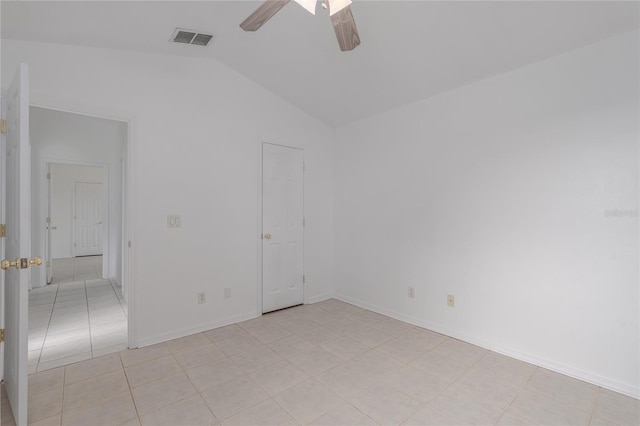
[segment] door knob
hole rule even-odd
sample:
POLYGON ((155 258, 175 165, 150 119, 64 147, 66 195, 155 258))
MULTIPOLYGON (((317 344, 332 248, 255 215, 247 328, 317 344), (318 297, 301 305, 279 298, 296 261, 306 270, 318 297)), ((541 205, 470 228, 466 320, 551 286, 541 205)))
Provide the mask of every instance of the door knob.
POLYGON ((15 269, 20 269, 20 260, 21 259, 17 258, 15 260, 11 260, 5 259, 0 262, 0 268, 4 270, 8 270, 12 267, 17 268, 15 269))
POLYGON ((19 269, 26 269, 29 265, 33 265, 38 266, 42 264, 42 260, 39 256, 31 259, 23 258, 16 258, 15 260, 11 260, 5 259, 0 262, 0 268, 4 270, 8 270, 12 267, 19 269))
POLYGON ((264 236, 264 238, 268 240, 272 238, 270 237, 272 237, 270 233, 266 233, 264 236))

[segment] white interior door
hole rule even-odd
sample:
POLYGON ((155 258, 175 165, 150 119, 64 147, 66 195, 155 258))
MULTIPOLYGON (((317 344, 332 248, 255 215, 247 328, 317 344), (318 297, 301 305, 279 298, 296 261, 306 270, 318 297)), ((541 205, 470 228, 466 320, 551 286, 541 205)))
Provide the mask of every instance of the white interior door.
POLYGON ((26 64, 21 64, 17 74, 12 83, 6 96, 6 198, 5 202, 6 218, 5 259, 18 262, 4 271, 5 279, 5 339, 4 380, 8 397, 17 425, 27 425, 27 396, 28 374, 27 341, 28 325, 28 291, 29 279, 28 260, 30 256, 30 155, 29 132, 28 68, 26 64))
POLYGON ((45 254, 46 276, 46 284, 50 284, 52 281, 52 271, 53 273, 51 252, 52 244, 52 226, 51 219, 52 215, 51 213, 52 209, 51 203, 52 193, 51 170, 51 165, 47 164, 46 198, 47 219, 45 237, 45 254))
POLYGON ((297 305, 303 302, 303 150, 264 143, 263 148, 263 197, 262 228, 263 256, 262 261, 263 313, 297 305))
POLYGON ((75 224, 75 256, 99 255, 103 252, 102 239, 102 183, 85 183, 77 182, 75 185, 75 210, 74 214, 75 224))

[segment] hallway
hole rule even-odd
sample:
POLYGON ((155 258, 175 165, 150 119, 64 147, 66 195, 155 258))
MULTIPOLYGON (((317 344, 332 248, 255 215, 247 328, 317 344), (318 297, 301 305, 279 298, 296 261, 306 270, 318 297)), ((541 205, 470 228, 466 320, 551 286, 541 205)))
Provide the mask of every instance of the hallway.
POLYGON ((102 266, 102 256, 85 257, 53 260, 54 276, 51 284, 45 287, 32 290, 29 295, 29 374, 127 349, 127 306, 121 295, 121 289, 114 281, 100 278, 102 266))

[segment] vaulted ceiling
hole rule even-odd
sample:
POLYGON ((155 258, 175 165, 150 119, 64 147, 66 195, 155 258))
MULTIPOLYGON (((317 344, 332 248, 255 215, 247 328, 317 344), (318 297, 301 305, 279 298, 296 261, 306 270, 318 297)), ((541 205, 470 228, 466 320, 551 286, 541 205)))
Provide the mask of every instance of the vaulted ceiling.
POLYGON ((315 17, 292 1, 256 33, 244 33, 237 25, 261 4, 253 1, 1 1, 1 38, 57 43, 216 59, 331 126, 336 126, 429 97, 484 78, 511 70, 640 27, 640 2, 557 1, 385 1, 353 0, 352 8, 363 44, 350 52, 340 52, 328 15, 319 6, 315 17), (217 37, 207 48, 173 44, 167 41, 176 27, 214 33, 217 37))

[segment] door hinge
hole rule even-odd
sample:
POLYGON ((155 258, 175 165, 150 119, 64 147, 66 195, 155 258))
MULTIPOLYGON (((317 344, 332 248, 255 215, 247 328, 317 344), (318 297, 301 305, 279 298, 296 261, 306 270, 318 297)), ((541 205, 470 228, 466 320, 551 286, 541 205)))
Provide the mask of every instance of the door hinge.
POLYGON ((51 173, 47 173, 47 179, 50 180, 51 178, 51 173))
POLYGON ((0 343, 3 342, 4 342, 4 334, 5 330, 4 329, 0 329, 0 343))
POLYGON ((6 120, 4 119, 0 119, 0 132, 1 134, 5 134, 6 132, 6 120))
POLYGON ((0 238, 2 238, 6 237, 6 225, 4 224, 0 224, 0 238))

